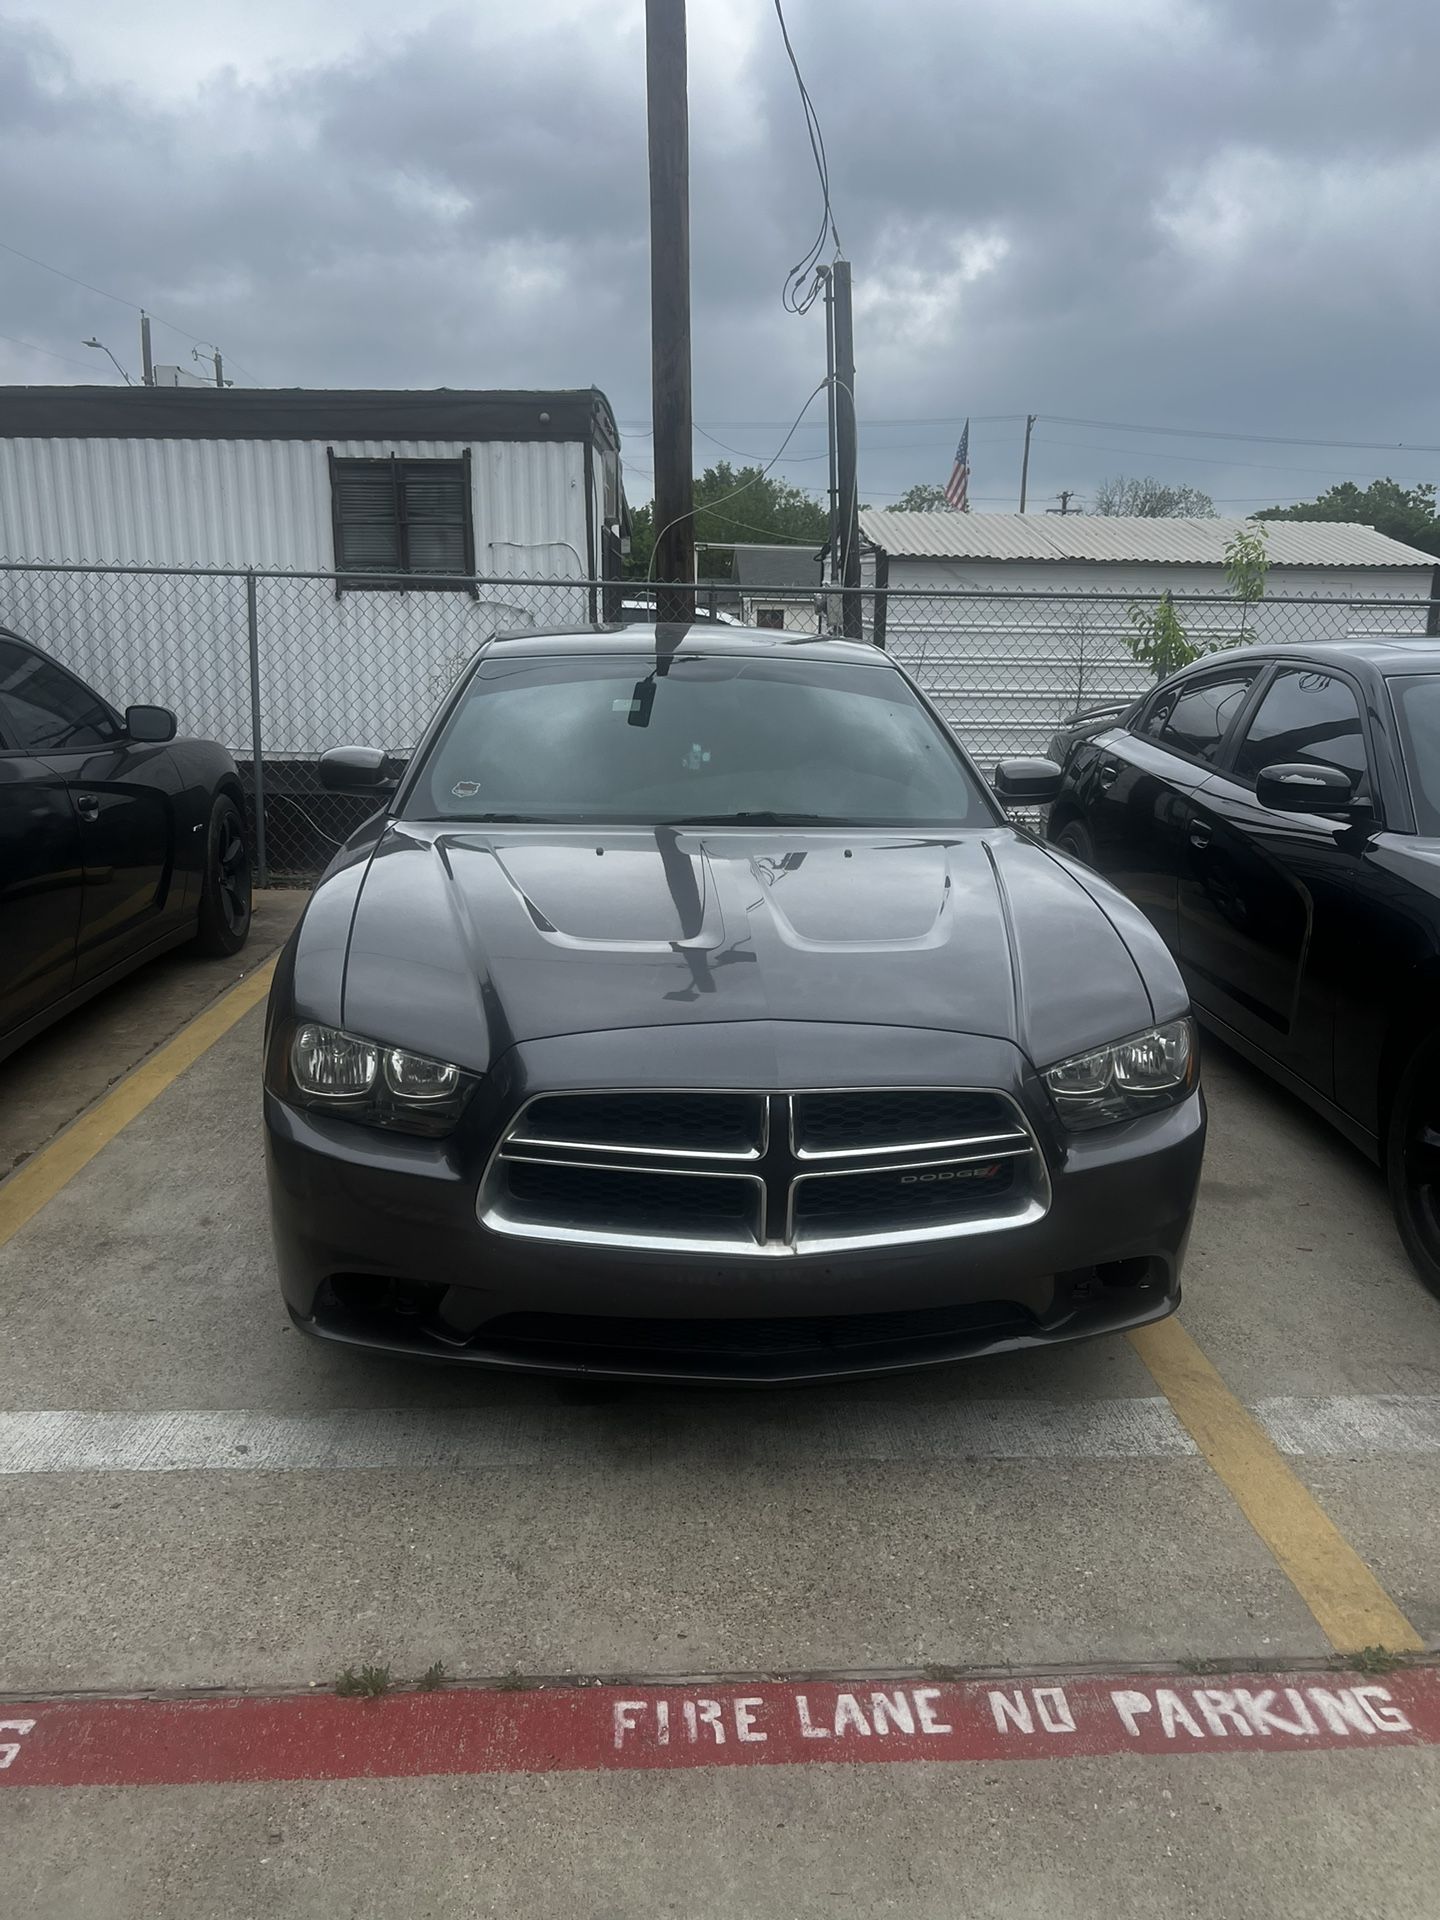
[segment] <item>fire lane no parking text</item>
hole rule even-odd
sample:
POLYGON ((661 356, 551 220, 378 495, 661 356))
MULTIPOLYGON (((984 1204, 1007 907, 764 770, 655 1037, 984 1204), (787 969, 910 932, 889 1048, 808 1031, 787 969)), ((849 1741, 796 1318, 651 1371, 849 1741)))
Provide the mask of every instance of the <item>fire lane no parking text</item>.
POLYGON ((914 1682, 758 1681, 751 1684, 544 1685, 531 1689, 460 1687, 437 1693, 399 1692, 365 1701, 320 1694, 62 1700, 0 1706, 0 1785, 63 1788, 717 1767, 762 1764, 1042 1760, 1103 1756, 1426 1747, 1440 1745, 1440 1669, 1419 1665, 1380 1676, 1322 1673, 1004 1679, 922 1684, 914 1682))

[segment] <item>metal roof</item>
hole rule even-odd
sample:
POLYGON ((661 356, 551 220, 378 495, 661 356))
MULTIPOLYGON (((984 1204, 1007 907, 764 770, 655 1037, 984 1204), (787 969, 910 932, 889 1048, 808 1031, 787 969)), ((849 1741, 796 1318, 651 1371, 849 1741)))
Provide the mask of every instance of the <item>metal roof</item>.
POLYGON ((72 386, 0 387, 0 438, 87 438, 267 440, 328 440, 581 441, 612 447, 619 444, 612 408, 601 390, 434 390, 248 389, 72 386))
POLYGON ((1084 563, 1124 562, 1175 565, 1224 565, 1224 548, 1239 531, 1263 529, 1272 566, 1374 568, 1437 566, 1437 556, 1401 543, 1361 524, 1320 521, 1254 521, 1220 518, 1145 518, 1133 516, 928 512, 864 509, 859 516, 865 540, 895 557, 1084 563))

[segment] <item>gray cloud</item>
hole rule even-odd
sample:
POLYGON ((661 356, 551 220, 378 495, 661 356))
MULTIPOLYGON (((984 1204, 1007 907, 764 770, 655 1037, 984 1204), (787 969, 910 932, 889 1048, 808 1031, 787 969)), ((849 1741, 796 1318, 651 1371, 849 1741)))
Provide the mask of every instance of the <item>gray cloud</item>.
MULTIPOLYGON (((902 13, 856 0, 789 0, 790 25, 829 136, 837 216, 861 292, 859 393, 864 417, 934 423, 866 428, 864 482, 876 499, 918 477, 944 479, 960 415, 1045 413, 1306 435, 1440 442, 1431 335, 1440 294, 1440 146, 1428 87, 1440 50, 1440 13, 1426 0, 1020 0, 986 14, 942 0, 910 0, 902 13)), ((40 25, 0 24, 0 165, 10 186, 0 239, 148 305, 273 384, 486 385, 600 383, 627 422, 649 417, 643 51, 635 6, 582 5, 496 26, 446 14, 330 55, 291 45, 273 68, 225 66, 222 45, 191 74, 147 88, 84 40, 85 0, 71 0, 63 42, 40 25)), ((821 328, 781 312, 780 279, 813 230, 818 202, 797 101, 766 0, 692 0, 692 166, 697 417, 745 451, 773 450, 779 433, 721 424, 789 419, 824 368, 821 328)), ((1424 477, 1440 459, 1155 439, 1041 420, 1034 468, 1041 497, 1115 470, 1164 472, 1244 505, 1310 493, 1344 473, 1424 477)), ((95 330, 134 364, 126 310, 3 255, 4 331, 97 366, 77 343, 95 330)), ((977 422, 973 443, 977 503, 1014 495, 1019 424, 977 422)), ((81 368, 0 343, 0 379, 83 379, 81 368)), ((636 498, 646 493, 647 441, 626 435, 636 498)), ((189 342, 161 332, 159 358, 186 360, 189 342)), ((798 460, 784 470, 809 485, 824 466, 798 460)), ((819 432, 804 430, 794 451, 818 452, 819 432)))

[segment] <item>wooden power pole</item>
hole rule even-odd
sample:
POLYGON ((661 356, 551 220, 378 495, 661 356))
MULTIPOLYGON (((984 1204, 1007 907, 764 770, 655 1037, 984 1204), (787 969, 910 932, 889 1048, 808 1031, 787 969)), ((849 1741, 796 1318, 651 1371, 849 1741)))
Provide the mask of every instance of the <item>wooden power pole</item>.
POLYGON ((1038 416, 1027 415, 1026 420, 1019 500, 1019 513, 1024 514, 1026 510, 1028 483, 1028 474, 1032 432, 1038 416))
POLYGON ((657 619, 680 621, 693 620, 695 565, 689 236, 686 0, 646 0, 647 103, 650 191, 653 431, 656 545, 651 569, 658 584, 657 619))
POLYGON ((863 607, 860 593, 861 557, 858 515, 858 436, 854 386, 855 378, 851 267, 848 261, 837 259, 832 266, 834 297, 834 409, 838 506, 837 526, 841 584, 843 588, 842 623, 846 637, 863 639, 863 607))

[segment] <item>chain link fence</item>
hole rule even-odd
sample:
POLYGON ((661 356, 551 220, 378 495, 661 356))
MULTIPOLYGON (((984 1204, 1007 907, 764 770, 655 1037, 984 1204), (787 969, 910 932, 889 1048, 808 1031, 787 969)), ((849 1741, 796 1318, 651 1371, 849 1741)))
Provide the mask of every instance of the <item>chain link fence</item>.
MULTIPOLYGON (((633 581, 598 582, 575 578, 480 578, 440 583, 358 582, 333 575, 2 563, 0 567, 0 623, 41 647, 119 706, 150 699, 175 709, 183 733, 219 740, 234 754, 246 786, 256 864, 267 882, 312 880, 369 810, 367 803, 320 789, 315 760, 330 745, 365 743, 405 756, 481 642, 497 633, 585 627, 597 620, 654 619, 656 590, 633 581)), ((1058 722, 1080 709, 1136 698, 1151 680, 1129 651, 1134 594, 863 589, 855 595, 767 588, 758 600, 728 582, 697 588, 697 617, 716 628, 757 623, 804 637, 857 633, 884 648, 911 673, 986 772, 1000 756, 1043 753, 1058 722)), ((1192 642, 1229 646, 1251 638, 1307 645, 1368 635, 1412 640, 1440 630, 1440 603, 1424 597, 1297 598, 1271 593, 1252 606, 1225 597, 1173 594, 1173 609, 1192 642)))

